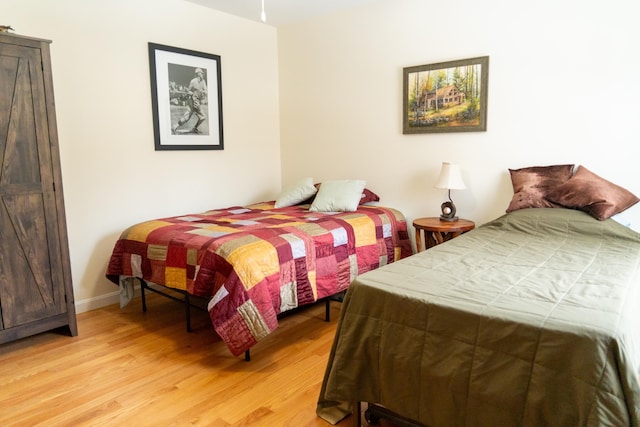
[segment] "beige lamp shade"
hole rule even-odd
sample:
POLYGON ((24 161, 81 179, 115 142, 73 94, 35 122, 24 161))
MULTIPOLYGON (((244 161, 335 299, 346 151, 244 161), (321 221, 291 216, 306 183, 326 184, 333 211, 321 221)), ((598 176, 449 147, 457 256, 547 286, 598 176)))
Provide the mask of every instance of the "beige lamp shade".
POLYGON ((434 187, 440 189, 458 190, 467 188, 464 183, 459 165, 447 162, 443 162, 439 177, 434 187))

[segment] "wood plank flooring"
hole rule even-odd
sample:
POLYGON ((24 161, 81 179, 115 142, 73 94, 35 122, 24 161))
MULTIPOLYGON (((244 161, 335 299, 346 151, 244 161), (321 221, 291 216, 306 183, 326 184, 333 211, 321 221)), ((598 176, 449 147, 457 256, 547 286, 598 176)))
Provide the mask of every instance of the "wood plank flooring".
MULTIPOLYGON (((250 363, 232 355, 213 331, 207 313, 196 310, 192 312, 192 333, 186 333, 183 306, 160 296, 149 295, 147 313, 142 313, 139 297, 122 310, 114 305, 78 315, 79 336, 71 337, 54 332, 44 333, 0 346, 0 426, 7 426, 214 426, 260 426, 325 427, 330 425, 316 416, 315 409, 340 309, 340 302, 331 302, 331 322, 324 322, 324 304, 320 303, 281 319, 280 326, 275 332, 252 348, 250 363)), ((352 420, 347 418, 339 426, 351 426, 352 420)), ((383 420, 378 426, 392 426, 383 420)))

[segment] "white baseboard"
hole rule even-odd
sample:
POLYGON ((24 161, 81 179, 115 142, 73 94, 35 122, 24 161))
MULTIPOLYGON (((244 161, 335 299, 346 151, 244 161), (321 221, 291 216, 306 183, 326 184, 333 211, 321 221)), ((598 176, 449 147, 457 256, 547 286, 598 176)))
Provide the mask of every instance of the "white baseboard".
MULTIPOLYGON (((104 307, 109 305, 120 304, 120 293, 118 289, 116 291, 106 294, 95 297, 82 300, 75 300, 75 308, 77 314, 93 310, 104 307)), ((134 290, 134 297, 140 297, 140 289, 137 285, 134 290)))
MULTIPOLYGON (((77 314, 101 308, 109 305, 120 304, 120 291, 117 290, 113 292, 95 297, 82 300, 75 300, 75 307, 77 314)), ((140 285, 134 285, 134 298, 141 297, 140 285)), ((148 286, 159 289, 163 289, 162 286, 152 283, 148 283, 148 286)))

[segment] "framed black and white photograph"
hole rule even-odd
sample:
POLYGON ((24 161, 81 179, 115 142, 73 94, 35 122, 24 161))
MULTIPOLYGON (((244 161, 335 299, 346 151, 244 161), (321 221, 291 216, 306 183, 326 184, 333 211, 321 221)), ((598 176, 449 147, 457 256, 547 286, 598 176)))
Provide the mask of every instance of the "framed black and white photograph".
POLYGON ((155 141, 155 150, 223 150, 223 136, 221 80, 220 56, 211 54, 157 44, 149 42, 149 56, 155 141))
POLYGON ((403 68, 403 134, 483 131, 486 131, 487 121, 487 108, 489 56, 480 57, 403 68))

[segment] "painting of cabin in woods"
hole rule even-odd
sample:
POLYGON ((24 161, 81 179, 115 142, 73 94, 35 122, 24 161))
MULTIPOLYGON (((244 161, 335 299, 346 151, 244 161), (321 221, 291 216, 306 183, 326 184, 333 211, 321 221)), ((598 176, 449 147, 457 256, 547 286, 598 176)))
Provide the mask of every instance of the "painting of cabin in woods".
POLYGON ((463 60, 405 68, 404 73, 403 102, 404 106, 403 133, 457 132, 466 131, 486 131, 487 84, 488 80, 488 56, 463 60))

